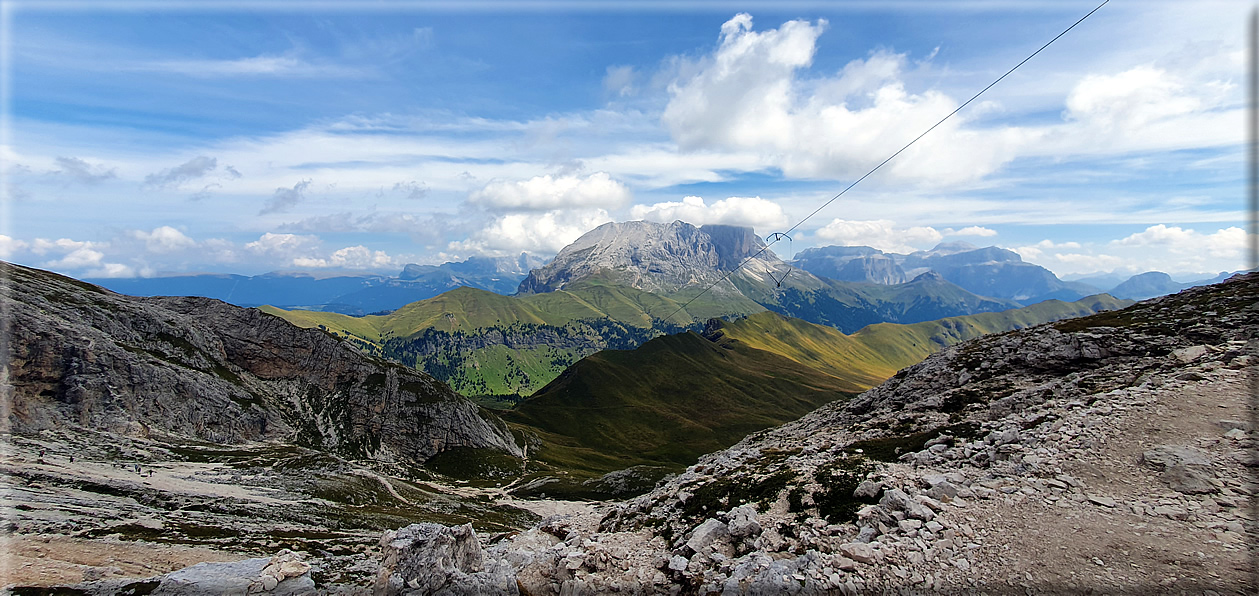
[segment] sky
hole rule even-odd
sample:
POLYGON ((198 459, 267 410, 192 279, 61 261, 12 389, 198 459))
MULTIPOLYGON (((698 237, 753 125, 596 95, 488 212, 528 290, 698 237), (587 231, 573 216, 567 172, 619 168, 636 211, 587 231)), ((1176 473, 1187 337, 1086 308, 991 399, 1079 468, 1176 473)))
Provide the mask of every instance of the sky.
POLYGON ((1159 270, 1185 281, 1248 267, 1245 157, 1245 28, 1250 2, 1114 0, 836 201, 812 212, 1095 7, 1099 1, 679 2, 119 2, 3 1, 3 120, 0 124, 0 258, 78 277, 127 277, 199 272, 352 271, 395 273, 408 263, 429 264, 526 252, 547 258, 598 224, 639 219, 753 226, 760 236, 797 228, 772 249, 784 259, 813 246, 861 244, 900 254, 957 241, 1008 248, 1064 277, 1159 270))

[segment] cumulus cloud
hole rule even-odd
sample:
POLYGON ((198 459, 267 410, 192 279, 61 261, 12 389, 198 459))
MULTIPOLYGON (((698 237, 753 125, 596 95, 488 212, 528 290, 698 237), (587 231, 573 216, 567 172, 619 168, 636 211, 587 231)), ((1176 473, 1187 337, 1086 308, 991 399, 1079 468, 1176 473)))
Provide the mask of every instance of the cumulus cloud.
POLYGON ((515 213, 499 216, 484 228, 465 240, 450 243, 448 249, 455 252, 479 254, 490 256, 514 255, 523 252, 544 254, 557 252, 591 229, 613 220, 604 209, 579 209, 575 210, 555 210, 542 213, 515 213))
POLYGON ((363 269, 374 269, 395 268, 402 265, 396 260, 383 251, 377 250, 373 251, 362 245, 338 249, 326 258, 297 257, 292 260, 293 266, 308 268, 337 268, 362 270, 363 269))
POLYGON ((116 178, 116 169, 106 169, 100 165, 93 165, 81 159, 72 157, 56 157, 55 162, 59 169, 54 171, 53 174, 65 177, 84 184, 97 184, 109 179, 116 178))
POLYGON ((291 259, 301 257, 307 257, 318 249, 321 243, 318 237, 311 235, 303 235, 267 232, 261 235, 258 240, 245 244, 245 249, 256 255, 284 259, 291 259))
POLYGON ((1174 253, 1187 253, 1204 252, 1214 257, 1240 259, 1247 248, 1248 235, 1242 228, 1232 227, 1221 229, 1209 234, 1203 234, 1194 230, 1160 224, 1149 227, 1145 230, 1114 241, 1111 243, 1126 246, 1164 246, 1174 253))
POLYGON ((305 198, 305 194, 312 181, 308 178, 297 183, 291 188, 287 188, 281 187, 276 189, 271 197, 259 212, 260 215, 281 212, 286 212, 292 209, 298 203, 305 198))
POLYGON ((553 176, 549 175, 537 176, 527 180, 510 182, 494 181, 469 196, 471 202, 508 209, 547 210, 568 207, 585 207, 616 208, 629 201, 631 194, 627 187, 604 172, 597 172, 585 177, 570 175, 553 176))
POLYGON ((934 228, 921 226, 898 228, 892 220, 849 221, 837 218, 815 232, 816 237, 842 245, 867 246, 888 252, 905 254, 937 244, 944 236, 934 228))
MULTIPOLYGON (((906 55, 875 51, 868 59, 852 61, 835 76, 805 83, 798 74, 811 65, 818 38, 826 27, 826 22, 789 21, 778 28, 755 33, 750 15, 740 13, 722 26, 719 48, 677 77, 668 87, 670 98, 661 118, 682 150, 748 150, 773 157, 785 175, 793 177, 852 177, 863 173, 957 107, 959 102, 935 90, 917 94, 908 92, 900 78, 906 63, 906 55)), ((888 166, 897 177, 945 184, 971 181, 987 175, 1013 158, 1012 150, 1026 135, 1015 129, 966 130, 963 118, 953 117, 888 166)))
POLYGON ((786 228, 787 218, 781 207, 777 203, 757 197, 730 197, 707 206, 703 198, 696 196, 686 196, 679 202, 663 202, 650 205, 635 205, 631 210, 631 218, 663 223, 681 220, 695 225, 722 224, 752 227, 758 231, 767 233, 772 230, 786 228))
POLYGON ((179 230, 169 226, 160 226, 149 232, 134 230, 130 233, 132 237, 143 242, 147 251, 154 253, 170 253, 194 247, 197 243, 179 230))
MULTIPOLYGON (((103 242, 80 241, 67 238, 62 238, 55 240, 37 238, 23 247, 33 254, 41 256, 51 256, 58 257, 41 262, 40 266, 53 270, 68 271, 80 277, 131 277, 135 275, 134 269, 124 264, 106 261, 107 256, 104 251, 110 249, 110 244, 103 242)), ((12 241, 19 244, 23 241, 12 241)))
POLYGON ((162 188, 171 187, 176 187, 186 182, 204 177, 217 167, 217 159, 205 156, 198 156, 180 165, 151 174, 145 177, 144 182, 146 186, 162 188))
POLYGON ((23 251, 28 248, 29 244, 27 242, 4 235, 0 235, 0 258, 7 258, 16 253, 23 251))

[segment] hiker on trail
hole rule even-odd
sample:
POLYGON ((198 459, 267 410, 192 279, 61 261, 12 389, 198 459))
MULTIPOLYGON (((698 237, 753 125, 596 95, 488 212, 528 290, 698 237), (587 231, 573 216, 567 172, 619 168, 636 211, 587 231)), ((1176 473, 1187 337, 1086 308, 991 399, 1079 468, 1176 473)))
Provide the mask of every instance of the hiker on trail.
POLYGON ((73 463, 74 461, 74 457, 75 456, 71 455, 69 457, 69 463, 73 463))
POLYGON ((141 468, 140 464, 136 463, 138 464, 134 464, 134 469, 137 474, 141 473, 141 468))

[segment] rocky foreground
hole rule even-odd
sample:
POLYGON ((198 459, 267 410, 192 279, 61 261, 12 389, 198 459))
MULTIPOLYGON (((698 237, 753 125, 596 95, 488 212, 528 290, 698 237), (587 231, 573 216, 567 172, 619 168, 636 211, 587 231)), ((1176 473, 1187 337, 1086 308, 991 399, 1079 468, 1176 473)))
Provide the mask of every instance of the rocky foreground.
POLYGON ((548 518, 524 532, 478 537, 471 527, 418 524, 385 533, 369 561, 354 559, 359 575, 332 582, 306 581, 352 557, 333 553, 283 553, 234 568, 212 563, 145 580, 102 580, 74 585, 82 593, 115 593, 129 586, 156 594, 224 593, 225 582, 241 593, 300 592, 403 594, 742 594, 973 593, 1254 594, 1259 587, 1254 575, 1255 507, 1254 362, 1259 355, 1259 273, 1110 312, 986 337, 946 349, 849 402, 835 402, 783 427, 754 434, 732 448, 716 452, 639 498, 548 518))

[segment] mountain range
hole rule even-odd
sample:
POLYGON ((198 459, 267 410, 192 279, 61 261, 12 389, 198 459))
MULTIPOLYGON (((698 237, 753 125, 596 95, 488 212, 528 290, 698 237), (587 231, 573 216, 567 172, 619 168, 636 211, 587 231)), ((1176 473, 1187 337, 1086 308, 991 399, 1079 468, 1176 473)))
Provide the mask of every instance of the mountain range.
POLYGON ((540 389, 573 363, 601 349, 631 349, 660 334, 700 328, 709 318, 741 316, 767 310, 852 333, 868 325, 883 322, 912 323, 983 312, 998 312, 1022 306, 1016 301, 974 295, 929 270, 902 284, 888 285, 837 281, 819 277, 780 260, 750 229, 727 226, 694 226, 681 222, 662 224, 641 221, 603 224, 566 247, 548 264, 531 271, 521 282, 516 296, 501 296, 485 291, 463 288, 408 305, 386 315, 355 317, 326 312, 264 308, 302 327, 320 327, 356 342, 365 350, 426 371, 469 396, 509 396, 506 403, 496 398, 483 400, 486 405, 504 405, 540 389))
POLYGON ((459 287, 472 287, 502 294, 512 293, 531 269, 544 263, 537 257, 523 253, 517 257, 473 257, 461 262, 451 262, 436 266, 409 264, 396 277, 358 274, 331 274, 319 276, 304 272, 277 272, 254 276, 223 274, 201 274, 130 278, 89 278, 84 280, 121 293, 136 296, 200 296, 218 299, 235 305, 249 307, 265 305, 359 315, 396 309, 415 301, 429 298, 459 287))
POLYGON ((1213 278, 1182 283, 1173 281, 1165 272, 1147 272, 1126 278, 1115 276, 1091 276, 1072 281, 1064 281, 1044 267, 1023 261, 1019 253, 993 246, 980 248, 965 242, 940 243, 930 250, 905 254, 889 253, 866 246, 830 246, 806 249, 797 254, 791 264, 821 277, 842 281, 892 285, 903 283, 927 271, 934 271, 944 279, 976 295, 1013 300, 1025 305, 1050 299, 1073 300, 1086 296, 1106 292, 1118 298, 1139 300, 1174 293, 1187 288, 1221 282, 1234 273, 1223 272, 1213 278))

